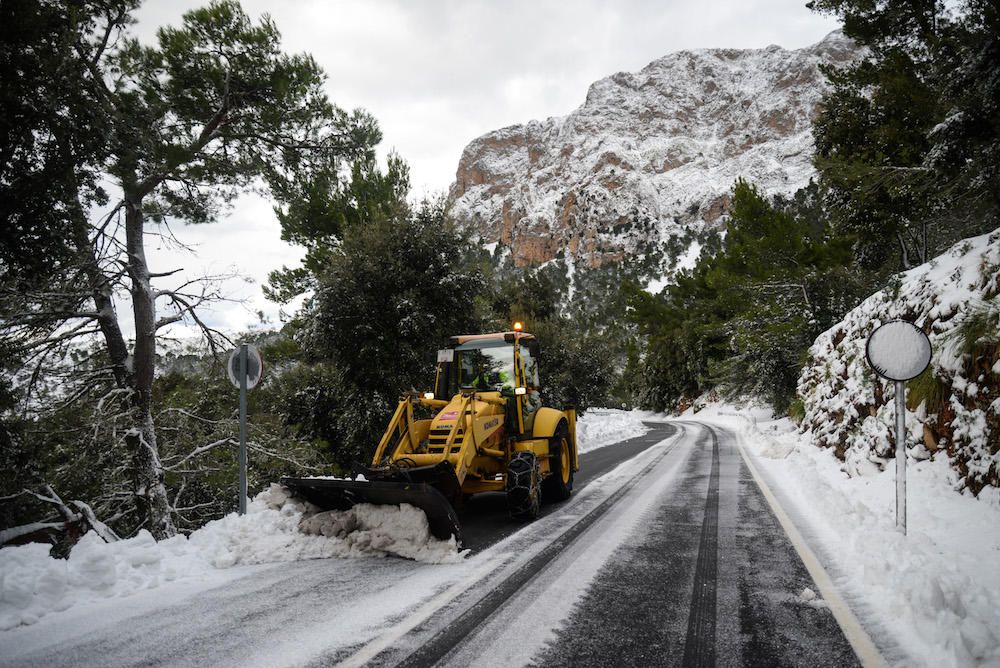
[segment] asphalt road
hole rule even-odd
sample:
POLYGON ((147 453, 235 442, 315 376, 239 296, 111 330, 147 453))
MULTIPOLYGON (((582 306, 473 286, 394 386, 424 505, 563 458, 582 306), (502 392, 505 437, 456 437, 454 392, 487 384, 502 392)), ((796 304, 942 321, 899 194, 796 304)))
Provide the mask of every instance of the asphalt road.
POLYGON ((853 666, 859 663, 829 609, 801 599, 803 589, 818 590, 768 506, 727 432, 701 429, 682 445, 693 449, 682 478, 649 520, 649 528, 639 539, 623 544, 610 564, 597 577, 559 635, 559 639, 537 657, 537 664, 547 666, 853 666))
MULTIPOLYGON (((520 529, 522 525, 511 520, 507 509, 505 495, 500 493, 489 493, 471 497, 459 513, 463 531, 464 546, 475 551, 482 550, 520 529)), ((648 422, 649 432, 641 436, 625 440, 616 444, 580 454, 580 470, 575 473, 574 489, 578 492, 594 479, 598 478, 622 463, 676 433, 677 427, 669 423, 657 422, 648 422)), ((543 504, 542 516, 560 510, 562 504, 543 504)))
MULTIPOLYGON (((433 579, 443 566, 416 563, 401 559, 322 559, 253 567, 251 573, 213 589, 186 596, 183 586, 156 590, 108 606, 98 615, 65 613, 61 623, 72 630, 53 643, 44 639, 44 625, 20 629, 34 649, 22 652, 0 646, 0 668, 13 667, 148 666, 271 665, 307 662, 310 656, 318 666, 335 664, 344 652, 325 653, 324 647, 351 647, 353 626, 345 621, 345 609, 361 607, 392 609, 409 581, 418 587, 423 576, 433 579)), ((487 495, 486 499, 475 498, 462 512, 467 547, 480 551, 523 527, 509 518, 503 495, 487 495)), ((670 435, 677 428, 660 424, 646 435, 582 455, 575 486, 577 492, 604 473, 670 435)), ((544 514, 560 511, 564 504, 543 505, 544 514)), ((355 632, 361 638, 370 630, 359 627, 355 632)))
POLYGON ((576 588, 565 575, 584 564, 587 553, 599 549, 604 534, 613 533, 613 522, 597 522, 567 540, 559 539, 509 578, 449 619, 442 619, 436 632, 419 629, 397 644, 413 648, 408 653, 386 652, 377 665, 432 666, 503 665, 562 666, 856 666, 860 663, 826 604, 802 595, 805 589, 818 590, 745 465, 729 432, 691 424, 683 426, 684 434, 630 483, 635 489, 609 499, 578 522, 579 527, 609 504, 622 505, 620 517, 642 511, 640 526, 619 543, 591 580, 576 588), (651 506, 642 506, 635 499, 658 478, 671 481, 651 506), (561 599, 579 596, 566 617, 558 618, 561 599), (525 617, 550 630, 535 634, 525 617), (556 620, 544 618, 555 608, 556 620))

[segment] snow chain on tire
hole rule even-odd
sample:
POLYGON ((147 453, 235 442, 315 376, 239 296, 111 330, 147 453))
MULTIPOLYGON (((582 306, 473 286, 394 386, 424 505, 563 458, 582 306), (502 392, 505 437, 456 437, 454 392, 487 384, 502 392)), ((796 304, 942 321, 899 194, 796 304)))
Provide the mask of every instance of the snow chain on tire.
POLYGON ((538 517, 540 509, 541 495, 540 483, 541 479, 539 462, 532 452, 522 451, 514 454, 508 466, 506 482, 506 493, 508 508, 511 516, 515 519, 530 521, 538 517))

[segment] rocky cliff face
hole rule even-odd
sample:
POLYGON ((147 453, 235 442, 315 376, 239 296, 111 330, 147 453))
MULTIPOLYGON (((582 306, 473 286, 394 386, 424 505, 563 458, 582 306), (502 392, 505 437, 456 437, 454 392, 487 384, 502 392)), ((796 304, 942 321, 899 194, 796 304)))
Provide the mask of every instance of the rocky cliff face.
MULTIPOLYGON (((637 73, 619 73, 592 84, 583 105, 567 116, 503 128, 473 140, 464 150, 451 192, 454 216, 463 224, 471 226, 483 240, 509 250, 517 267, 543 263, 565 251, 578 266, 598 267, 634 255, 651 256, 661 252, 672 236, 722 224, 729 203, 728 194, 737 178, 745 178, 769 193, 790 193, 807 184, 813 173, 811 124, 825 86, 820 64, 844 64, 857 55, 856 46, 837 32, 812 47, 790 51, 774 46, 756 50, 716 49, 678 52, 656 60, 637 73)), ((668 273, 672 268, 668 261, 659 268, 668 273)))

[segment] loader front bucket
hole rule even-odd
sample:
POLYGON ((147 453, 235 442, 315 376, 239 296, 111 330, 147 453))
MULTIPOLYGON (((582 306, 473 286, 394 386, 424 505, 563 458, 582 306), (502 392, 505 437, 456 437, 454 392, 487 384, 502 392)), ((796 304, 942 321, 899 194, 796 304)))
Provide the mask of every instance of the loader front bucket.
POLYGON ((346 510, 358 503, 393 505, 406 503, 419 508, 426 514, 431 534, 438 539, 447 540, 454 536, 458 545, 462 545, 461 529, 458 518, 450 502, 440 491, 430 484, 419 482, 372 481, 317 478, 282 478, 281 483, 287 487, 296 495, 322 508, 330 510, 346 510))

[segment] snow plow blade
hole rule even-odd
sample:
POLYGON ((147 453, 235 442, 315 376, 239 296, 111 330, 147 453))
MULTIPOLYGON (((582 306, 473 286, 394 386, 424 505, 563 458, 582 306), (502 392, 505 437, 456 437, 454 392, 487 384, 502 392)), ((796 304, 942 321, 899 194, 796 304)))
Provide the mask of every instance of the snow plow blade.
POLYGON ((421 509, 427 517, 430 532, 436 539, 447 540, 454 536, 458 545, 463 545, 460 524, 454 509, 446 497, 432 485, 420 482, 371 481, 315 478, 282 478, 281 483, 287 487, 297 496, 327 510, 346 510, 359 503, 386 505, 395 505, 406 503, 421 509))

